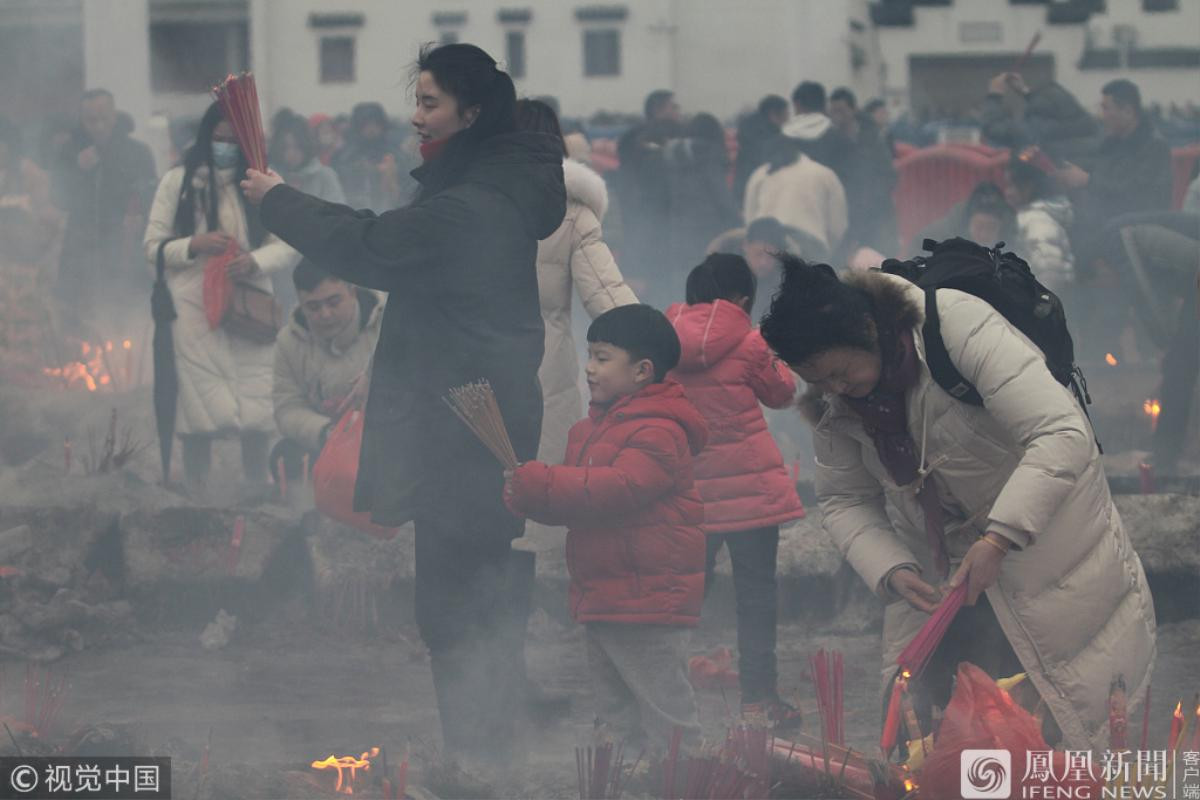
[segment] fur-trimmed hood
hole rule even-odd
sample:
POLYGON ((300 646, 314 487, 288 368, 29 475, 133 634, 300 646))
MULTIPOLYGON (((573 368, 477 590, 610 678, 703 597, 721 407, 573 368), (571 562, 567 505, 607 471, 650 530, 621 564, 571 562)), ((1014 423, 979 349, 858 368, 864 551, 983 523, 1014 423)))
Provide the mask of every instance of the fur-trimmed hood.
MULTIPOLYGON (((847 284, 866 291, 871 298, 878 329, 895 331, 907 328, 916 329, 924 323, 924 311, 922 305, 922 290, 907 280, 875 270, 844 274, 841 279, 847 284)), ((828 398, 819 390, 812 386, 807 386, 796 402, 796 407, 804 418, 812 425, 817 425, 829 408, 828 398)))
POLYGON ((565 159, 563 163, 563 172, 568 200, 578 202, 588 207, 599 220, 604 218, 608 205, 608 193, 604 179, 596 172, 586 165, 571 159, 565 159))

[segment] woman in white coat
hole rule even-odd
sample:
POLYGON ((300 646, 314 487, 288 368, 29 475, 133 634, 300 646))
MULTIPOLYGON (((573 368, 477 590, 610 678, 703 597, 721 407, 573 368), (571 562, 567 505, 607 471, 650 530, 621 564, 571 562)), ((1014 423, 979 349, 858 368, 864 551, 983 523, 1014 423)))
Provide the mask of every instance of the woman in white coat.
POLYGON ((183 444, 183 463, 190 490, 202 491, 211 465, 211 443, 217 437, 233 435, 241 438, 242 458, 248 494, 266 484, 268 438, 274 428, 272 402, 273 344, 260 344, 231 335, 223 328, 209 329, 203 301, 204 269, 207 259, 223 252, 230 241, 236 242, 241 252, 228 268, 232 278, 271 292, 271 273, 293 267, 301 255, 262 228, 256 209, 246 206, 238 181, 248 166, 229 125, 215 102, 208 108, 182 164, 169 170, 160 181, 150 212, 144 243, 146 255, 153 268, 160 244, 166 242, 163 251, 167 282, 179 316, 173 326, 179 386, 176 430, 183 444))
POLYGON ((1047 731, 1071 750, 1107 747, 1107 702, 1112 679, 1123 676, 1133 705, 1144 699, 1155 656, 1155 615, 1144 572, 1113 504, 1092 431, 1074 396, 1051 375, 1040 352, 985 301, 953 289, 936 292, 943 339, 952 362, 983 398, 983 408, 962 403, 939 388, 926 365, 922 334, 924 291, 899 278, 874 271, 840 280, 829 267, 785 259, 786 279, 761 327, 767 342, 800 377, 823 395, 824 409, 815 429, 816 486, 825 528, 861 577, 885 601, 883 667, 885 681, 895 672, 895 659, 942 597, 941 581, 966 582, 968 603, 945 637, 923 679, 926 701, 945 707, 957 661, 971 661, 998 678, 1024 670, 1058 724, 1047 731))
MULTIPOLYGON (((603 240, 600 221, 607 210, 608 196, 603 178, 584 164, 564 157, 563 169, 567 195, 567 213, 561 226, 538 246, 537 267, 541 310, 545 328, 545 351, 539 374, 544 400, 544 413, 538 458, 557 464, 564 456, 568 429, 583 417, 584 409, 579 385, 580 373, 576 348, 571 329, 572 287, 577 292, 586 312, 593 318, 617 306, 638 303, 637 297, 625 281, 611 252, 603 240)), ((536 100, 520 100, 517 111, 519 128, 562 136, 557 116, 547 104, 536 100)))

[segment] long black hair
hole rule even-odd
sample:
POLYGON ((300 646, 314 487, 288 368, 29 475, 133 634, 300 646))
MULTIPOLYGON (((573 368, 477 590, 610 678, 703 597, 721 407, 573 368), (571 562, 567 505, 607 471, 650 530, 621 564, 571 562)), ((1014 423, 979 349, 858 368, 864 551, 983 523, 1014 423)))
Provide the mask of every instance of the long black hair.
MULTIPOLYGON (((198 168, 205 165, 208 169, 209 183, 205 196, 207 203, 204 212, 208 230, 215 231, 219 229, 218 196, 216 189, 216 173, 212 153, 212 139, 215 129, 223 118, 219 103, 213 102, 206 111, 199 124, 194 141, 187 151, 183 160, 184 174, 174 223, 176 235, 189 236, 195 233, 196 199, 196 189, 193 185, 193 179, 198 168)), ((256 208, 248 204, 239 186, 238 195, 246 219, 248 240, 251 247, 258 247, 266 237, 266 231, 256 208)), ((238 164, 235 170, 235 182, 244 176, 249 166, 245 156, 239 148, 238 164)))
POLYGON ((436 169, 428 174, 429 183, 423 183, 420 197, 425 197, 449 185, 460 177, 477 154, 482 143, 495 136, 516 131, 516 92, 511 77, 497 66, 497 62, 481 48, 471 44, 455 43, 442 45, 426 45, 420 52, 415 68, 414 80, 423 72, 429 72, 439 89, 455 98, 460 113, 478 105, 479 112, 472 124, 450 137, 436 163, 436 169))
POLYGON ((843 283, 828 264, 810 264, 794 256, 783 253, 780 257, 784 272, 783 281, 761 323, 761 334, 772 349, 788 365, 800 365, 825 352, 841 346, 873 352, 879 348, 875 308, 870 296, 863 289, 843 283))
POLYGON ((736 296, 750 299, 751 307, 757 291, 757 279, 744 258, 736 254, 715 253, 710 255, 690 272, 686 281, 685 298, 689 305, 713 302, 720 299, 732 302, 736 296))

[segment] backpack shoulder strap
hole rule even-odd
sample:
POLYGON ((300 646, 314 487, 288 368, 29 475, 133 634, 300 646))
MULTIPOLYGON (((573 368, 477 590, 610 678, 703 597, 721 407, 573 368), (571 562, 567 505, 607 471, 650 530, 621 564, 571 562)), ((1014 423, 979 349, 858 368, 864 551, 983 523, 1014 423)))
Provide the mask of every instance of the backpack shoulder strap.
POLYGON ((925 347, 926 360, 932 376, 936 383, 953 397, 960 401, 977 406, 983 406, 982 398, 974 386, 965 379, 951 360, 940 331, 940 319, 936 301, 936 289, 930 288, 925 290, 925 320, 922 330, 925 347))

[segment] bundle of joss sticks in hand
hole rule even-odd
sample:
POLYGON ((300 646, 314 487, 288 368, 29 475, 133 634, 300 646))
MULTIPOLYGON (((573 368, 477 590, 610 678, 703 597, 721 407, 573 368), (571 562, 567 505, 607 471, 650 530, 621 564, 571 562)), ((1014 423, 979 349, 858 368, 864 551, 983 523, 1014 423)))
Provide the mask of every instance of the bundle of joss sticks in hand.
POLYGON ((485 379, 450 389, 444 400, 475 435, 492 453, 506 469, 515 469, 519 463, 509 437, 496 397, 488 381, 485 379))
POLYGON ((212 89, 212 94, 220 105, 223 116, 232 126, 238 142, 251 168, 261 171, 267 171, 267 151, 255 81, 252 73, 245 72, 238 76, 230 74, 219 84, 212 89))

